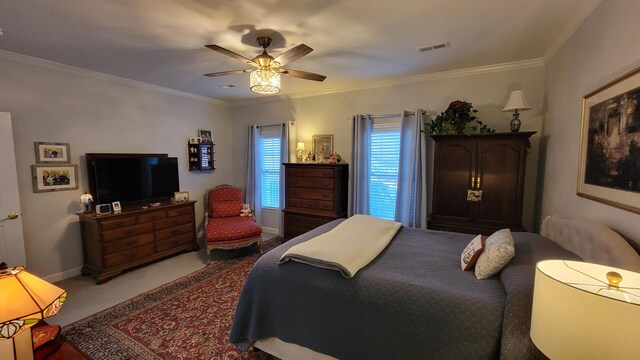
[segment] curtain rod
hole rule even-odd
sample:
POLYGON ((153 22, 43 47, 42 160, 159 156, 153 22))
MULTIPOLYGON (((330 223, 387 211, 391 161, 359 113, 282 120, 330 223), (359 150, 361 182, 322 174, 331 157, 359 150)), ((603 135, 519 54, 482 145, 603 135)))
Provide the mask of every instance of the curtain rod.
POLYGON ((266 127, 270 127, 283 126, 283 124, 281 123, 277 124, 263 125, 257 125, 256 124, 257 128, 266 127))

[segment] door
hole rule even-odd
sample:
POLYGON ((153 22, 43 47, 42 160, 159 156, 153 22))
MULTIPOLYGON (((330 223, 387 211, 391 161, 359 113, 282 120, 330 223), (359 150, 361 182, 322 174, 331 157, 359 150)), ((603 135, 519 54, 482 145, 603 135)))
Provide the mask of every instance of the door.
POLYGON ((11 119, 10 113, 0 112, 0 163, 4 167, 0 174, 0 261, 5 262, 11 267, 21 265, 26 265, 26 260, 22 226, 16 166, 13 137, 11 119))
POLYGON ((476 141, 468 139, 461 140, 457 139, 438 139, 436 143, 435 154, 433 208, 433 220, 442 220, 472 221, 473 213, 473 208, 467 200, 467 190, 472 188, 471 182, 475 175, 476 161, 476 141))
POLYGON ((480 187, 483 191, 482 201, 475 204, 475 213, 474 220, 493 227, 520 227, 522 207, 524 163, 526 152, 524 143, 520 137, 511 139, 488 139, 484 141, 479 141, 478 148, 478 173, 481 183, 480 187))

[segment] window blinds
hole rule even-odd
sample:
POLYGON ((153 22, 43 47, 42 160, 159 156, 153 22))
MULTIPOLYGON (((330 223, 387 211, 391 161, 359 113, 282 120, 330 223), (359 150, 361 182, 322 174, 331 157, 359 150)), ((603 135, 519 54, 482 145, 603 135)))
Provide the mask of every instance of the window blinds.
POLYGON ((280 197, 279 193, 280 185, 280 171, 281 163, 280 159, 281 143, 280 135, 278 131, 268 131, 272 129, 266 129, 263 132, 261 128, 260 151, 260 178, 261 200, 263 207, 268 207, 279 208, 280 197))
POLYGON ((395 216, 396 199, 398 183, 398 174, 400 150, 400 118, 382 119, 374 121, 371 136, 370 146, 369 197, 369 205, 370 215, 389 220, 394 220, 395 216))

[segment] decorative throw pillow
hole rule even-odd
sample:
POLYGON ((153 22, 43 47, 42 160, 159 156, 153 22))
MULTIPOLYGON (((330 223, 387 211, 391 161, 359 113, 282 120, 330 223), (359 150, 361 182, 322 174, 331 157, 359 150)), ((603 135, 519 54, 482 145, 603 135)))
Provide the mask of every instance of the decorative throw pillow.
POLYGON ((466 246, 461 255, 461 266, 462 270, 470 270, 476 263, 483 250, 483 243, 482 236, 478 235, 466 246))
POLYGON ((509 229, 502 229, 494 233, 486 239, 483 252, 478 259, 475 268, 475 274, 478 279, 487 279, 496 274, 515 256, 515 250, 513 238, 509 229))

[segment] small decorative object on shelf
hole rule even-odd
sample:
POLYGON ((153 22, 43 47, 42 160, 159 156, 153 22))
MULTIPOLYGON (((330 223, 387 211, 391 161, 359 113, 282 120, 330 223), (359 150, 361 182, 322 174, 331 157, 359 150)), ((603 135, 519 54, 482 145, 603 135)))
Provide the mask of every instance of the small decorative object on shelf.
POLYGON ((189 171, 211 171, 215 170, 214 164, 215 160, 213 147, 216 145, 211 142, 207 142, 191 143, 191 140, 188 145, 188 157, 189 171))
POLYGON ((475 115, 478 111, 472 107, 472 103, 459 100, 457 100, 450 103, 447 109, 429 121, 425 121, 425 131, 426 135, 433 134, 470 134, 478 131, 481 133, 493 133, 496 131, 488 127, 479 120, 475 115))

